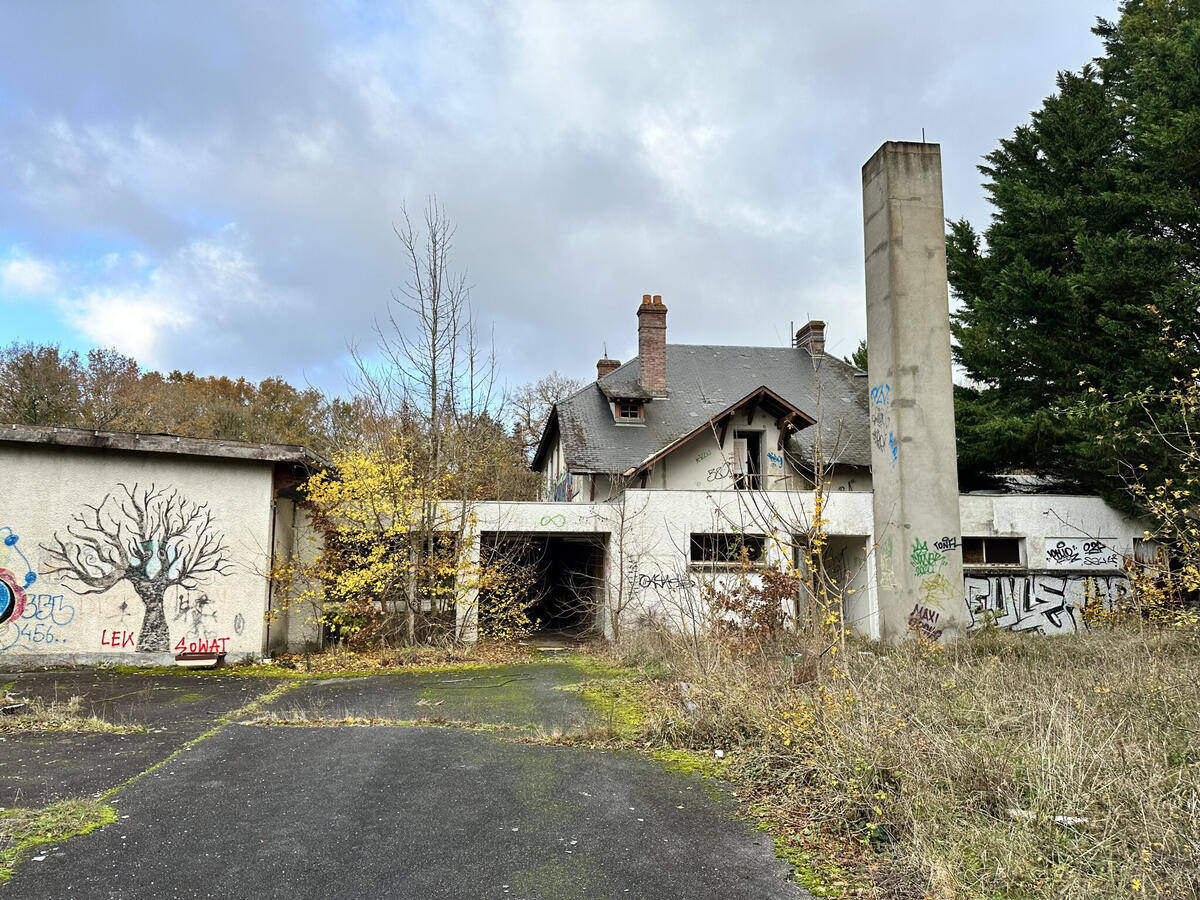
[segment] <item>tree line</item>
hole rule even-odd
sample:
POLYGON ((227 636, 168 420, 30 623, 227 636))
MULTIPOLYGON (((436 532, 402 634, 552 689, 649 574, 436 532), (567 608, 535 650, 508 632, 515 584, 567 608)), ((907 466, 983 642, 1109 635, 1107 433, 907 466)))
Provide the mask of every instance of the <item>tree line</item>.
MULTIPOLYGON (((410 434, 425 427, 411 399, 384 410, 371 400, 370 392, 351 392, 348 397, 330 396, 313 386, 297 388, 279 376, 258 381, 174 370, 166 374, 141 367, 136 359, 111 348, 94 348, 83 354, 51 345, 15 342, 0 349, 0 423, 64 427, 301 445, 325 456, 362 442, 365 435, 387 430, 410 434)), ((487 460, 492 472, 488 494, 509 499, 532 499, 537 487, 524 466, 535 449, 551 405, 582 384, 556 372, 512 390, 496 408, 471 416, 478 452, 472 455, 478 461, 487 460)))

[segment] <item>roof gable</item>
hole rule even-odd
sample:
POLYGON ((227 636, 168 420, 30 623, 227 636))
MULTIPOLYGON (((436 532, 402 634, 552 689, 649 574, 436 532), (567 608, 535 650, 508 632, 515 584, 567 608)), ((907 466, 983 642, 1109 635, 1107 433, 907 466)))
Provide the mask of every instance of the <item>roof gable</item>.
POLYGON ((765 386, 761 386, 699 425, 692 431, 673 440, 644 460, 639 465, 624 472, 624 476, 632 476, 646 470, 656 462, 699 435, 715 428, 719 433, 718 443, 724 445, 726 432, 735 413, 743 409, 749 409, 751 417, 758 408, 768 414, 774 415, 780 424, 781 435, 786 433, 786 423, 790 422, 798 430, 816 424, 814 419, 782 398, 765 386))

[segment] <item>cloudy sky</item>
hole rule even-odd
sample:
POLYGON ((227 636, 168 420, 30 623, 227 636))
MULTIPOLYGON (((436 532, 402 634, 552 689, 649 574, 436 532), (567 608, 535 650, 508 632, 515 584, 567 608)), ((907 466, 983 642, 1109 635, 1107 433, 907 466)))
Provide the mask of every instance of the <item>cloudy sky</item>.
POLYGON ((392 228, 404 206, 415 212, 434 194, 457 226, 454 260, 467 273, 478 320, 494 336, 504 378, 517 384, 551 371, 588 376, 604 348, 622 360, 636 354, 635 308, 643 292, 662 293, 669 308, 669 341, 783 345, 791 322, 825 319, 833 353, 849 353, 865 333, 859 167, 884 140, 926 138, 942 143, 946 214, 985 224, 988 214, 975 165, 1052 91, 1056 70, 1077 68, 1100 51, 1090 25, 1115 13, 1115 0, 866 2, 666 2, 502 0, 463 2, 78 2, 0 0, 0 339, 119 348, 151 367, 291 380, 341 392, 350 342, 370 343, 372 323, 407 276, 392 228))

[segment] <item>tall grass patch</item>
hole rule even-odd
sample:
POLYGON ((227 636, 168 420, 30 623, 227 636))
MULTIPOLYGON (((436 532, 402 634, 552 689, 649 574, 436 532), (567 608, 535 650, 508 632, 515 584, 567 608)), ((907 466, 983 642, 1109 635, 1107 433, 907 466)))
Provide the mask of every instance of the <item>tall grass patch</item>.
POLYGON ((642 663, 652 660, 667 675, 646 719, 646 737, 663 745, 730 754, 727 767, 748 807, 771 824, 785 851, 819 870, 811 885, 834 895, 969 897, 1035 897, 1200 896, 1200 650, 1194 633, 1113 630, 1053 638, 985 630, 948 647, 918 645, 896 650, 852 644, 841 655, 814 640, 743 655, 723 653, 718 643, 683 646, 659 639, 630 651, 642 663), (673 683, 685 683, 686 703, 673 683))

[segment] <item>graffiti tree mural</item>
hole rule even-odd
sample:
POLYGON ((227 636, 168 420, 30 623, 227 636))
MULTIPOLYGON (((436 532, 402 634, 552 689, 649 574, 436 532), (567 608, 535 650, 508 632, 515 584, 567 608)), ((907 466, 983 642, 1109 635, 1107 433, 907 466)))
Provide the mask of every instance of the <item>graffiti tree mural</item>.
POLYGON ((209 504, 191 502, 174 489, 157 488, 153 483, 146 489, 135 483, 131 488, 121 483, 120 492, 109 494, 96 506, 84 504, 85 512, 74 515, 64 534, 55 533, 53 543, 40 545, 49 557, 48 570, 78 594, 103 594, 122 581, 128 581, 144 605, 145 612, 136 647, 137 651, 167 651, 171 645, 164 607, 165 591, 175 586, 191 591, 209 577, 230 575, 231 565, 223 535, 217 530, 209 504))

